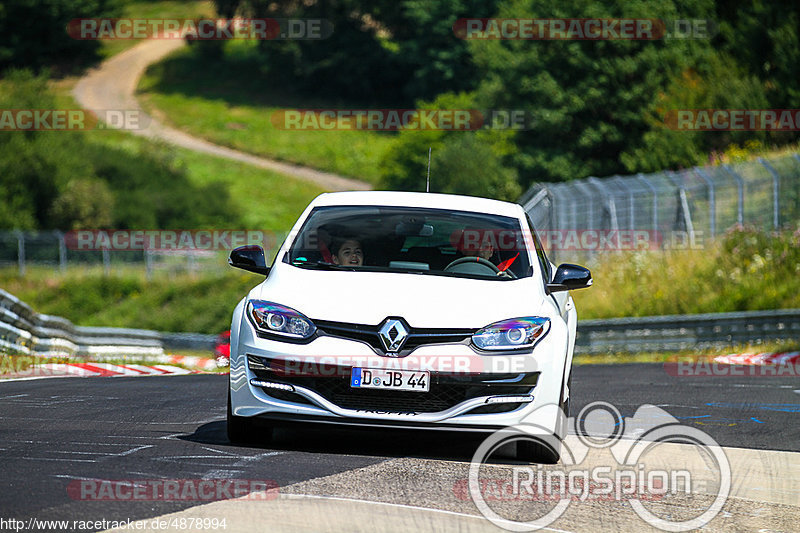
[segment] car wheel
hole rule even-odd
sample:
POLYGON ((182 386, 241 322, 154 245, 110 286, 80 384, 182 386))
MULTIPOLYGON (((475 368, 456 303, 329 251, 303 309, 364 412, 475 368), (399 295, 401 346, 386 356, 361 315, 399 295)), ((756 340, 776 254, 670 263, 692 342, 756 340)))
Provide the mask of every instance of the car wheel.
POLYGON ((227 402, 227 435, 230 442, 239 444, 252 443, 257 441, 261 443, 266 443, 270 441, 272 436, 272 427, 264 423, 260 420, 255 420, 251 418, 235 416, 232 412, 230 391, 229 390, 227 402))
POLYGON ((516 441, 516 458, 521 461, 533 463, 546 464, 555 464, 559 462, 561 443, 554 435, 551 439, 547 439, 547 441, 540 439, 525 439, 516 441))

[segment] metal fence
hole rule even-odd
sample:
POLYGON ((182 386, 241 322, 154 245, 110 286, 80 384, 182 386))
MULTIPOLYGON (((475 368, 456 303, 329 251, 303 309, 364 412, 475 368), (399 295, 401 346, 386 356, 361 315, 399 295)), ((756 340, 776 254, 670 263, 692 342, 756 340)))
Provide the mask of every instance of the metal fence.
POLYGON ((662 243, 667 244, 671 235, 684 234, 690 242, 711 240, 738 224, 764 229, 775 229, 800 223, 800 154, 790 154, 784 156, 730 165, 695 167, 687 170, 602 178, 593 177, 561 183, 539 183, 531 187, 520 201, 539 232, 577 230, 600 230, 604 231, 633 230, 645 231, 662 236, 662 243))
POLYGON ((69 239, 62 231, 0 231, 0 268, 13 268, 18 270, 19 275, 24 276, 29 268, 33 266, 48 268, 64 273, 69 269, 85 269, 90 268, 101 269, 106 274, 133 270, 144 271, 148 279, 157 274, 194 273, 214 271, 219 272, 227 269, 226 252, 215 250, 112 250, 108 249, 94 250, 76 250, 69 246, 69 239))

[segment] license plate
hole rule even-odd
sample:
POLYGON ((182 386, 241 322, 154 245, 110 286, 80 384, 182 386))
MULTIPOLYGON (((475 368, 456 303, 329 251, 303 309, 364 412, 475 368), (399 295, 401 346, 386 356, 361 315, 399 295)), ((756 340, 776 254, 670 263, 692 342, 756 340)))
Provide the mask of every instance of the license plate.
POLYGON ((397 390, 421 392, 428 392, 430 385, 430 376, 428 371, 411 371, 376 369, 353 367, 351 373, 351 387, 356 388, 364 388, 390 390, 397 390))

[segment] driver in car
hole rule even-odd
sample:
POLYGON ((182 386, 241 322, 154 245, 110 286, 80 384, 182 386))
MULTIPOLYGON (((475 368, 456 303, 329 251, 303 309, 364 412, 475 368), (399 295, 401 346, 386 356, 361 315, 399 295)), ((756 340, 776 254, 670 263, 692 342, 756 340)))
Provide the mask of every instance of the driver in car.
MULTIPOLYGON (((460 252, 466 257, 473 257, 487 261, 495 264, 494 256, 496 249, 492 239, 469 238, 468 232, 471 230, 463 230, 459 237, 457 247, 460 252)), ((497 276, 511 277, 507 271, 519 255, 517 252, 516 256, 496 264, 498 269, 497 276)))
POLYGON ((464 256, 471 257, 479 257, 486 260, 490 260, 495 251, 493 245, 488 243, 480 245, 465 245, 461 250, 464 256))

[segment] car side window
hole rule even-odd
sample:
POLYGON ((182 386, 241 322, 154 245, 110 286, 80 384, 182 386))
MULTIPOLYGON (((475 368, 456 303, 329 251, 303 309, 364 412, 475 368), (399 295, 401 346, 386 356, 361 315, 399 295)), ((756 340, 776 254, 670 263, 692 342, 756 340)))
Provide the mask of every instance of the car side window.
POLYGON ((540 268, 545 285, 549 283, 552 279, 552 268, 550 262, 547 257, 540 240, 536 232, 533 224, 529 216, 526 213, 526 219, 532 236, 536 251, 537 258, 540 265, 540 268))

